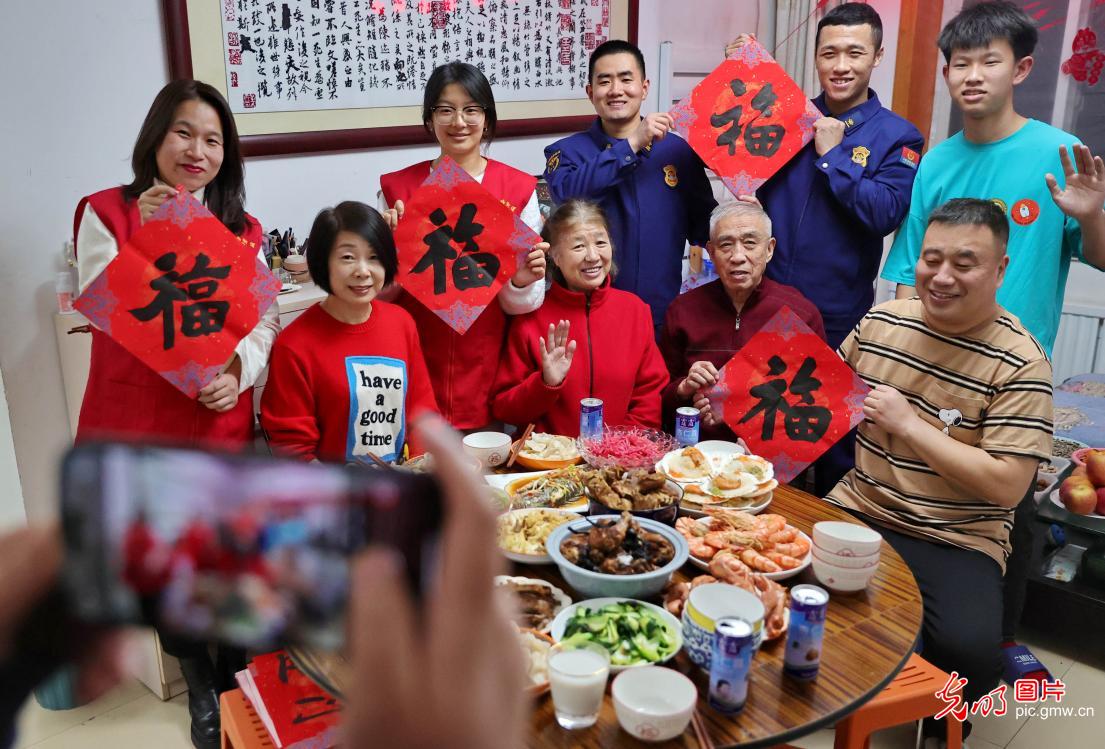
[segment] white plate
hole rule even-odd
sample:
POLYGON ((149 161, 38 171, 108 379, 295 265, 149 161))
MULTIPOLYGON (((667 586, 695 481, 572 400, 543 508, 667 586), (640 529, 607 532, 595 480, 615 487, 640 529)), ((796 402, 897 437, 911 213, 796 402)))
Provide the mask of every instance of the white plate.
POLYGON ((584 606, 593 609, 599 609, 606 605, 614 603, 631 602, 639 605, 658 615, 671 629, 675 636, 676 646, 673 651, 668 657, 654 663, 642 663, 629 666, 616 666, 611 664, 610 669, 611 673, 618 673, 626 669, 649 665, 656 665, 667 662, 681 650, 683 645, 682 626, 681 622, 664 608, 650 603, 634 599, 615 597, 602 597, 585 600, 571 605, 561 610, 551 623, 549 629, 549 634, 557 643, 562 639, 567 623, 577 608, 584 606))
MULTIPOLYGON (((810 545, 810 549, 798 567, 788 570, 772 573, 761 573, 768 579, 776 581, 783 580, 796 576, 810 565, 812 560, 812 539, 802 531, 798 531, 798 534, 806 540, 810 545)), ((703 560, 691 554, 688 558, 688 561, 697 567, 705 571, 709 572, 709 560, 703 560)), ((698 522, 704 525, 708 525, 708 518, 700 518, 698 522)))
POLYGON ((282 294, 291 293, 299 290, 301 285, 294 283, 283 283, 279 292, 277 293, 282 294))
MULTIPOLYGON (((754 515, 760 513, 768 507, 772 502, 774 489, 778 486, 778 482, 772 479, 773 484, 770 491, 755 503, 747 506, 733 506, 723 508, 746 512, 754 515)), ((703 507, 698 503, 692 503, 682 502, 680 505, 680 514, 696 518, 706 517, 708 513, 696 508, 703 507)), ((721 505, 711 505, 710 506, 718 507, 721 505)))
MULTIPOLYGON (((748 454, 738 443, 719 440, 708 440, 694 445, 708 458, 714 475, 718 472, 735 456, 748 454)), ((695 479, 673 479, 666 469, 670 462, 683 448, 667 453, 655 466, 656 470, 668 476, 684 487, 696 486, 703 490, 709 485, 711 477, 695 479)), ((766 499, 750 506, 736 508, 755 514, 766 508, 772 499, 769 493, 766 499)), ((697 508, 681 505, 683 512, 694 517, 703 517, 703 512, 697 508)), ((768 467, 767 481, 774 481, 773 466, 763 458, 768 467)))
MULTIPOLYGON (((553 560, 547 553, 535 554, 526 554, 507 550, 497 545, 500 552, 506 557, 512 561, 523 564, 552 564, 553 560)), ((496 520, 497 524, 500 519, 516 513, 531 513, 539 510, 559 513, 567 516, 566 522, 582 518, 581 513, 561 508, 519 508, 502 514, 496 520)))
MULTIPOLYGON (((1057 486, 1049 495, 1051 502, 1066 512, 1069 512, 1059 496, 1059 489, 1057 486)), ((1079 515, 1071 513, 1072 517, 1081 518, 1085 518, 1105 523, 1105 516, 1093 512, 1085 515, 1079 515)))
POLYGON ((545 627, 538 630, 543 633, 548 634, 552 624, 558 614, 567 607, 572 605, 571 599, 564 591, 545 580, 518 576, 499 575, 494 578, 494 584, 498 586, 508 583, 541 585, 550 588, 553 596, 557 600, 557 604, 554 608, 553 616, 545 627))

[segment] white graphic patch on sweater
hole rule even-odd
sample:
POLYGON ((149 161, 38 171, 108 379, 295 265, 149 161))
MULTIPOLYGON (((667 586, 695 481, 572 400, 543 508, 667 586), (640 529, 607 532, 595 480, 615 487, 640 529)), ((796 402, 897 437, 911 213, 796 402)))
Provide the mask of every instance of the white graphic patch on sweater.
POLYGON ((405 436, 405 405, 407 386, 407 367, 404 361, 390 357, 354 356, 345 359, 350 392, 350 409, 346 459, 350 462, 371 463, 369 453, 387 461, 397 460, 401 455, 405 436))

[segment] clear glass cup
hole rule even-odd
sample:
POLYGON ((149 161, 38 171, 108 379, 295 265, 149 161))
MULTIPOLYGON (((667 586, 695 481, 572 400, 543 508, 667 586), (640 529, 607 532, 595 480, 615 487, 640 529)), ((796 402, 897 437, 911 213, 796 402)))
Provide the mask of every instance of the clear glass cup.
POLYGON ((550 649, 548 657, 548 672, 554 709, 559 725, 567 730, 589 727, 597 721, 604 697, 606 683, 610 669, 610 657, 608 651, 600 645, 589 642, 573 646, 558 643, 550 649))

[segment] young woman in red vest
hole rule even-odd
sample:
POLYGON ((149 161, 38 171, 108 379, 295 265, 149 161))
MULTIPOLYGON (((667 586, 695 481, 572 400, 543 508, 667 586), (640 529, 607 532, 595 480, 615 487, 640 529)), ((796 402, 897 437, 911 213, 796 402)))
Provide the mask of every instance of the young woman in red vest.
MULTIPOLYGON (((497 121, 495 103, 490 85, 479 69, 466 63, 452 62, 436 67, 427 82, 423 105, 423 126, 435 136, 442 150, 439 158, 381 176, 382 210, 393 228, 402 215, 404 202, 422 185, 441 156, 448 156, 512 210, 520 213, 522 221, 539 233, 542 221, 535 190, 536 178, 481 154, 481 144, 491 142, 497 121)), ((538 243, 528 256, 528 261, 500 291, 497 304, 490 304, 463 337, 411 295, 402 290, 393 298, 413 316, 420 336, 437 402, 445 418, 460 430, 474 430, 490 423, 489 397, 502 349, 508 316, 529 312, 539 307, 544 297, 545 243, 538 243)))
POLYGON ((650 309, 637 295, 611 287, 613 249, 604 212, 594 203, 572 199, 562 204, 547 221, 544 236, 550 243, 550 275, 553 280, 542 307, 513 321, 493 392, 493 416, 513 424, 536 423, 536 430, 575 437, 579 433, 580 399, 591 397, 602 399, 606 424, 659 428, 661 424, 661 394, 670 377, 655 341, 650 309))
MULTIPOLYGON (((243 164, 233 117, 225 99, 210 85, 192 80, 175 80, 164 87, 157 95, 143 123, 132 154, 133 182, 82 198, 75 213, 75 229, 79 282, 82 291, 102 272, 136 230, 181 185, 193 193, 236 235, 260 252, 262 232, 259 222, 244 211, 243 164)), ((240 448, 250 443, 253 435, 252 385, 265 366, 279 328, 275 304, 239 346, 223 372, 193 401, 103 332, 93 329, 90 371, 78 424, 77 442, 100 438, 167 441, 183 445, 240 448)), ((164 650, 179 658, 189 689, 192 741, 197 748, 219 746, 218 690, 233 687, 233 670, 244 666, 244 654, 232 649, 219 648, 220 673, 218 677, 206 645, 160 633, 164 650)))

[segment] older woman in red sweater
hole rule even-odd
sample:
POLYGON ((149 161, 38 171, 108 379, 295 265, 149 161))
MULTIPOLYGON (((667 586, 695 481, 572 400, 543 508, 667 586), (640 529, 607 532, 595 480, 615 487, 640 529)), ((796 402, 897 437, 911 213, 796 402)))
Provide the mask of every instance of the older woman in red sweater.
POLYGON ((513 424, 535 423, 537 430, 578 437, 580 399, 591 397, 603 399, 606 424, 660 427, 661 393, 669 377, 655 340, 649 307, 635 295, 610 287, 613 250, 605 217, 598 205, 574 199, 561 205, 545 224, 545 238, 550 244, 551 274, 553 281, 540 308, 513 321, 493 392, 492 408, 494 417, 513 424))

